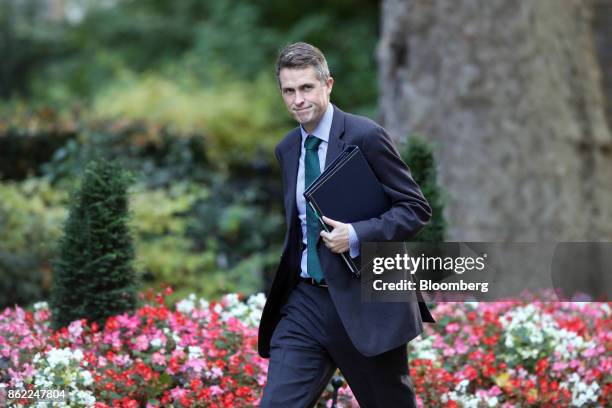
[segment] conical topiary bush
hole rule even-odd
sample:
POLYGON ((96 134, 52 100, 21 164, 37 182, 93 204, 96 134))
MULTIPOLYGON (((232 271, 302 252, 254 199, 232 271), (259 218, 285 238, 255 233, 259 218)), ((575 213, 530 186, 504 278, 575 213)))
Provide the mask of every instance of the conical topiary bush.
POLYGON ((443 242, 445 237, 446 229, 447 225, 444 216, 444 205, 441 190, 437 181, 437 171, 432 149, 429 143, 423 139, 417 136, 413 136, 408 139, 406 147, 402 154, 402 158, 410 167, 413 178, 421 188, 423 194, 428 201, 432 209, 432 218, 429 224, 418 233, 411 241, 418 242, 443 242))
MULTIPOLYGON (((423 228, 411 241, 425 243, 419 248, 418 253, 426 253, 433 256, 438 256, 444 253, 445 248, 437 244, 444 242, 447 224, 444 215, 444 202, 441 189, 437 181, 437 169, 431 145, 425 140, 417 136, 413 136, 408 139, 408 143, 402 155, 402 159, 409 165, 413 178, 420 186, 423 194, 430 204, 432 211, 432 217, 428 225, 423 228)), ((441 270, 429 270, 425 273, 420 270, 416 275, 417 279, 429 279, 433 281, 440 281, 447 277, 452 276, 452 272, 441 270)))
POLYGON ((64 234, 59 244, 59 258, 54 264, 51 303, 54 328, 64 327, 73 320, 83 318, 103 324, 107 317, 132 309, 135 305, 135 273, 132 266, 134 255, 133 243, 127 223, 128 213, 127 189, 130 176, 115 163, 101 160, 90 163, 87 167, 80 188, 72 195, 69 215, 65 225, 64 234))

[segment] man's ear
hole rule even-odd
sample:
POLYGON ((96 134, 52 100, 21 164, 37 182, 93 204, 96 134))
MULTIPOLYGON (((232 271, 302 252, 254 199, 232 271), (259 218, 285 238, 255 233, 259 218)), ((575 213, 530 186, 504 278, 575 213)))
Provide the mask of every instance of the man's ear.
POLYGON ((331 76, 327 79, 326 84, 329 90, 328 93, 328 95, 331 94, 331 93, 333 86, 333 82, 334 84, 333 76, 332 78, 331 76))

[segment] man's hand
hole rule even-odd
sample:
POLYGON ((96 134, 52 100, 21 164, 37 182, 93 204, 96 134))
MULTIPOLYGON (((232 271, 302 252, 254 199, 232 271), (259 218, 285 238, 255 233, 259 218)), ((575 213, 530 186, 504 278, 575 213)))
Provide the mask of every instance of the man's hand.
POLYGON ((349 231, 348 224, 333 220, 324 216, 322 218, 325 223, 334 228, 330 233, 323 230, 320 234, 327 248, 328 248, 335 253, 342 253, 349 250, 349 231))

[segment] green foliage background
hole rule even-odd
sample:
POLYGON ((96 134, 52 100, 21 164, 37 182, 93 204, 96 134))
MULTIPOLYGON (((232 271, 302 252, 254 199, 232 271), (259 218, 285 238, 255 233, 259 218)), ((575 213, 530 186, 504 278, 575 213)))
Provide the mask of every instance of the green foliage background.
POLYGON ((335 83, 332 101, 343 109, 376 118, 377 90, 375 50, 378 34, 379 1, 368 0, 334 0, 321 3, 262 1, 138 0, 50 2, 46 0, 7 0, 0 3, 0 130, 0 307, 48 298, 54 260, 58 254, 57 242, 67 213, 68 192, 75 188, 90 159, 115 159, 137 178, 128 195, 133 216, 129 224, 134 237, 136 273, 145 288, 172 285, 177 299, 192 293, 211 298, 234 291, 249 293, 267 288, 278 260, 284 227, 279 169, 272 154, 274 146, 294 124, 282 104, 274 76, 274 63, 279 49, 294 41, 309 41, 325 51, 335 83), (64 9, 52 9, 50 4, 63 5, 64 9))
MULTIPOLYGON (((99 93, 126 77, 136 81, 148 78, 150 74, 172 82, 187 79, 191 91, 195 91, 194 87, 223 86, 238 80, 246 81, 244 91, 249 92, 248 84, 263 75, 273 80, 273 63, 279 49, 286 44, 300 40, 315 43, 326 53, 332 74, 336 79, 334 101, 346 109, 363 113, 374 112, 376 104, 376 77, 374 53, 378 31, 379 3, 372 0, 332 0, 314 5, 310 2, 293 2, 289 4, 276 0, 264 0, 253 2, 247 0, 215 1, 187 0, 172 2, 161 0, 121 0, 109 1, 71 0, 55 18, 48 0, 8 0, 0 3, 0 49, 4 61, 0 74, 0 97, 26 97, 26 99, 63 106, 95 100, 99 93)), ((257 103, 258 95, 250 94, 250 103, 257 103)))

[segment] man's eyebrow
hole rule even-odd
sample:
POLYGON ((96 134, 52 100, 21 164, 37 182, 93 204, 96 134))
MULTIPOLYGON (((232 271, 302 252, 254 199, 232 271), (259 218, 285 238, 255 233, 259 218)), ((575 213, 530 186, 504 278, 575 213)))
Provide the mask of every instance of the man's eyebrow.
POLYGON ((285 86, 281 88, 283 91, 286 90, 293 90, 296 88, 303 88, 307 86, 309 86, 313 87, 314 85, 314 83, 308 82, 306 83, 300 84, 296 86, 285 86))

